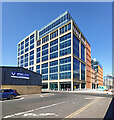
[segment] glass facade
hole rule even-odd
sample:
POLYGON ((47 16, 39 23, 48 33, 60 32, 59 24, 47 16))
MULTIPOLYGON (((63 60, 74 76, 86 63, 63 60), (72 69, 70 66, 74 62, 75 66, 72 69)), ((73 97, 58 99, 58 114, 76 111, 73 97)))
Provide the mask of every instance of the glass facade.
POLYGON ((25 54, 28 50, 29 52, 29 39, 28 37, 25 41, 25 54))
POLYGON ((56 29, 66 23, 72 19, 72 18, 68 12, 64 13, 66 14, 61 15, 61 17, 60 17, 55 20, 53 20, 55 21, 50 24, 46 26, 48 27, 46 27, 41 30, 40 30, 39 34, 39 38, 43 37, 44 36, 50 32, 56 29))
POLYGON ((41 44, 41 40, 37 41, 37 46, 40 46, 41 44))
POLYGON ((73 36, 73 54, 78 57, 79 57, 79 42, 78 38, 74 35, 73 36))
POLYGON ((58 80, 58 60, 55 61, 51 62, 50 63, 50 80, 58 80))
POLYGON ((24 63, 25 63, 24 67, 28 67, 28 54, 29 53, 25 54, 25 59, 24 63))
POLYGON ((20 44, 18 44, 18 56, 20 56, 20 44))
POLYGON ((48 63, 44 63, 46 64, 42 64, 42 80, 48 80, 48 63))
POLYGON ((37 65, 36 68, 36 72, 40 74, 40 65, 37 65))
POLYGON ((37 48, 37 58, 36 63, 40 63, 40 58, 41 60, 40 56, 41 51, 40 53, 41 49, 42 48, 37 48))
POLYGON ((85 82, 85 66, 82 62, 81 64, 81 80, 84 80, 85 82))
POLYGON ((50 59, 52 59, 58 57, 58 39, 55 40, 51 42, 50 43, 50 59))
POLYGON ((48 59, 48 44, 47 44, 43 46, 42 47, 42 62, 45 61, 49 60, 48 59))
POLYGON ((50 34, 50 40, 53 38, 57 37, 58 35, 58 30, 50 34))
POLYGON ((69 24, 61 28, 60 29, 60 35, 66 32, 71 29, 71 23, 69 23, 69 24))
POLYGON ((85 48, 83 44, 81 44, 81 58, 85 63, 85 48))
POLYGON ((60 68, 60 73, 59 76, 60 74, 60 79, 70 79, 71 77, 71 57, 67 57, 69 58, 60 59, 60 63, 59 70, 60 68))
POLYGON ((73 79, 75 80, 79 80, 80 78, 80 62, 75 58, 73 58, 73 79))
POLYGON ((21 65, 19 66, 24 67, 24 56, 21 56, 21 60, 19 61, 21 61, 21 65))
POLYGON ((71 53, 71 33, 70 33, 66 35, 65 35, 60 38, 60 56, 63 56, 71 53))
POLYGON ((29 65, 34 65, 34 50, 30 52, 29 61, 29 65))
POLYGON ((34 48, 34 34, 30 36, 30 50, 34 48))
POLYGON ((21 55, 24 54, 24 40, 21 44, 21 55))
POLYGON ((48 41, 49 41, 49 35, 43 38, 42 39, 42 44, 48 41))

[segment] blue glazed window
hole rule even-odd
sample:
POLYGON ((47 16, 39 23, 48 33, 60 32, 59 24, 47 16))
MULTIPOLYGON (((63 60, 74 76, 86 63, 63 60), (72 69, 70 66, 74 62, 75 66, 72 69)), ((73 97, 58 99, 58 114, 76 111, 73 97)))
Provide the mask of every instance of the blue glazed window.
POLYGON ((53 59, 58 57, 58 52, 57 52, 50 54, 50 59, 53 59))
POLYGON ((81 79, 79 78, 80 76, 80 62, 75 58, 73 58, 73 79, 77 80, 81 79))
POLYGON ((63 64, 71 62, 71 57, 66 57, 68 58, 60 59, 60 64, 63 64))
POLYGON ((81 58, 85 63, 85 48, 83 44, 81 44, 81 58))
POLYGON ((50 80, 57 80, 58 78, 58 74, 50 74, 50 80))
POLYGON ((49 41, 49 36, 47 36, 42 39, 42 44, 48 41, 49 41))
POLYGON ((53 66, 58 65, 58 60, 50 62, 50 66, 53 66))
POLYGON ((52 46, 56 44, 58 44, 58 39, 55 40, 51 42, 50 41, 50 46, 52 46))
POLYGON ((81 64, 81 80, 84 80, 85 82, 85 66, 82 62, 81 64))
POLYGON ((71 28, 71 24, 72 23, 68 24, 68 30, 72 29, 71 28))
POLYGON ((46 49, 47 47, 48 49, 48 44, 42 46, 42 50, 46 49))
POLYGON ((48 67, 48 63, 44 63, 46 64, 42 64, 42 68, 48 67))
POLYGON ((42 80, 48 80, 48 75, 42 75, 42 80))
POLYGON ((64 73, 60 73, 60 79, 71 79, 71 72, 66 72, 64 73))
POLYGON ((73 54, 78 57, 79 57, 79 41, 77 37, 76 38, 74 34, 73 36, 73 54))

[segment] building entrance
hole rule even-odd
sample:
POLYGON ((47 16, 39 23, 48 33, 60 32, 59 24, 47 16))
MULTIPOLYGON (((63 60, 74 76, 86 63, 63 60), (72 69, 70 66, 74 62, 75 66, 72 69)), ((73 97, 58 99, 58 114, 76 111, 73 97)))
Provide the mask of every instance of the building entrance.
POLYGON ((71 91, 71 82, 62 82, 58 84, 60 85, 60 91, 68 91, 66 90, 71 91))

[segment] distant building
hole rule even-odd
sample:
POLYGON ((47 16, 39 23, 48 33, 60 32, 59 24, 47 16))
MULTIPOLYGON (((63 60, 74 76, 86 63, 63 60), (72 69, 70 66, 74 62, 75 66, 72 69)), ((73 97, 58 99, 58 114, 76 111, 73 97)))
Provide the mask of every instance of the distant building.
POLYGON ((112 89, 113 85, 113 81, 114 77, 113 79, 112 75, 107 75, 105 76, 104 77, 104 86, 107 86, 108 89, 112 89))
POLYGON ((91 60, 92 76, 92 86, 93 90, 94 88, 98 88, 99 86, 103 86, 103 68, 99 61, 95 58, 91 60))

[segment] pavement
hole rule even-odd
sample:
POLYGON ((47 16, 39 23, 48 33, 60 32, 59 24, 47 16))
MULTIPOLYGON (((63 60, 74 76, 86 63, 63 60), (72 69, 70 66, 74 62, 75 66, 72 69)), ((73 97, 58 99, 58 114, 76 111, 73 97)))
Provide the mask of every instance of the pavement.
POLYGON ((61 92, 57 92, 59 93, 46 93, 38 94, 26 95, 22 95, 20 98, 12 100, 8 100, 0 101, 2 104, 2 116, 3 118, 8 120, 8 118, 35 118, 39 119, 44 118, 62 118, 60 119, 68 118, 66 119, 75 118, 103 118, 105 117, 110 105, 111 101, 112 101, 112 97, 106 96, 101 96, 86 94, 86 95, 71 93, 61 92))

